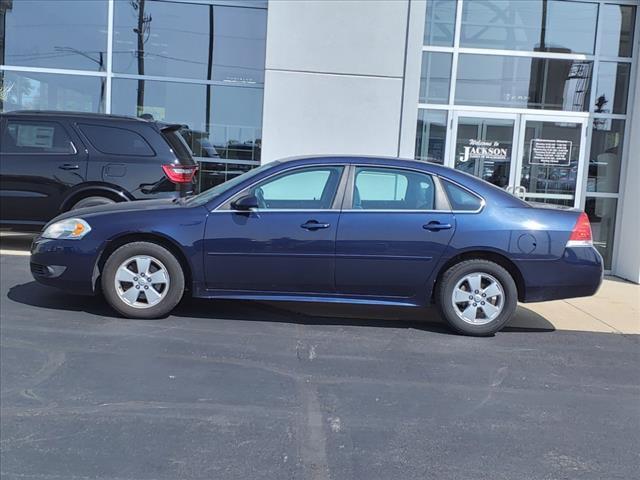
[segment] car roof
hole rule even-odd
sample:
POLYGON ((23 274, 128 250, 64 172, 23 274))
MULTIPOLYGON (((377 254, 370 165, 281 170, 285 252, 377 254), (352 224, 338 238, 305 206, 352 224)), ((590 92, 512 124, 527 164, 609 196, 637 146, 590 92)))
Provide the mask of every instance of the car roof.
POLYGON ((451 172, 453 170, 441 165, 429 162, 419 160, 385 156, 363 155, 333 155, 313 155, 289 157, 279 160, 280 164, 291 166, 292 165, 299 165, 330 164, 334 163, 345 164, 358 164, 388 166, 426 170, 435 173, 451 172))
POLYGON ((24 116, 61 117, 79 119, 89 119, 93 121, 97 120, 114 121, 126 121, 137 122, 154 123, 156 122, 140 118, 131 116, 86 112, 63 111, 49 110, 16 110, 18 111, 1 112, 0 116, 24 116))

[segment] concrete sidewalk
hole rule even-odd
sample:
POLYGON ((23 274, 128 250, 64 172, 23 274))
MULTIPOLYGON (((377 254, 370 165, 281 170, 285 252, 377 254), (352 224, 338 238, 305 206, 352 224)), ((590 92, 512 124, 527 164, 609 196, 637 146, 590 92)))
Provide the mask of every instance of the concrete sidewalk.
POLYGON ((599 291, 595 296, 591 297, 537 303, 519 304, 515 318, 510 322, 509 327, 524 328, 551 328, 561 330, 619 333, 626 334, 640 334, 640 286, 614 277, 606 277, 599 291))

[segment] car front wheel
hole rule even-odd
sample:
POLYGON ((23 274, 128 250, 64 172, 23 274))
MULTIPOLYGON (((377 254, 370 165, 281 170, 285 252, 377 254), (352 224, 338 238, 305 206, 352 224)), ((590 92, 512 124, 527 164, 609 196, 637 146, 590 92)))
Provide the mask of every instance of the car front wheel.
POLYGON ((148 319, 163 317, 170 313, 182 298, 184 291, 184 274, 180 263, 171 252, 159 245, 147 242, 135 242, 124 245, 113 252, 106 261, 101 278, 102 290, 106 299, 111 306, 124 316, 129 318, 148 319))
POLYGON ((457 331, 463 334, 475 336, 487 336, 496 333, 509 321, 513 314, 517 305, 517 287, 512 277, 506 269, 491 261, 480 259, 473 259, 463 261, 449 268, 442 277, 438 285, 436 295, 436 301, 443 318, 457 331))

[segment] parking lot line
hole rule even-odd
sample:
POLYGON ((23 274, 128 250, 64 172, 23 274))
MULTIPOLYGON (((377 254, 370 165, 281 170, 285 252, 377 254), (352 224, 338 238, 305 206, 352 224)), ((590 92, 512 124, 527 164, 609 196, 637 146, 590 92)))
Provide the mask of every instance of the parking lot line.
POLYGON ((0 249, 0 255, 4 255, 25 256, 29 256, 31 252, 22 250, 16 250, 0 249))

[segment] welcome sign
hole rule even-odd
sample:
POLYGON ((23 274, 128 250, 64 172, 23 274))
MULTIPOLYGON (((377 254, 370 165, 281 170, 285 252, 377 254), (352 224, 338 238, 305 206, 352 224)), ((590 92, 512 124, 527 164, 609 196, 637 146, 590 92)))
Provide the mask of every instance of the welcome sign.
POLYGON ((510 149, 508 146, 502 145, 497 141, 488 141, 473 139, 468 139, 467 145, 463 145, 463 150, 459 156, 460 162, 466 162, 470 160, 476 160, 480 159, 484 160, 501 161, 505 161, 510 160, 510 149))

